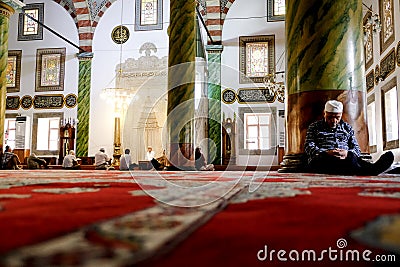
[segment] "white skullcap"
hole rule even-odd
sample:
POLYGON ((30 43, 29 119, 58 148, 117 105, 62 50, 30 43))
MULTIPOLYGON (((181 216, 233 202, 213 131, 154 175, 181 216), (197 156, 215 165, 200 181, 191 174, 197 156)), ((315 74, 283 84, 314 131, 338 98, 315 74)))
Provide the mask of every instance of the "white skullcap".
POLYGON ((326 112, 337 113, 342 113, 343 111, 343 104, 341 102, 334 100, 330 100, 326 102, 325 106, 325 110, 326 112))

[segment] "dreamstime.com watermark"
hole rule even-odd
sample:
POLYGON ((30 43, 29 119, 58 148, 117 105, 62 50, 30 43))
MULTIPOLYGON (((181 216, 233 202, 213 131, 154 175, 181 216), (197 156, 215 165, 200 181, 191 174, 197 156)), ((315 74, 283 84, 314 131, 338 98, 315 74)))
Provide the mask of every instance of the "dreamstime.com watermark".
POLYGON ((373 255, 373 252, 367 249, 361 251, 357 250, 345 249, 347 246, 347 242, 344 238, 339 238, 336 243, 336 248, 330 247, 321 251, 316 251, 311 249, 303 250, 290 250, 290 251, 281 249, 277 250, 273 249, 269 250, 267 245, 262 249, 257 252, 257 257, 259 261, 294 261, 292 262, 301 261, 343 261, 358 262, 362 261, 371 262, 396 262, 396 255, 391 254, 387 255, 381 254, 373 255))

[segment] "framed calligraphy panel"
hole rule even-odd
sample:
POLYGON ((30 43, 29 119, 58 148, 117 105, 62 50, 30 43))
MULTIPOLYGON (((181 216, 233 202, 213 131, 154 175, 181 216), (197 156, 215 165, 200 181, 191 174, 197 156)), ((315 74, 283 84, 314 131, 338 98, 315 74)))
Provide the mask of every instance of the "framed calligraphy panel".
POLYGON ((41 25, 44 21, 44 3, 36 3, 34 4, 28 4, 22 8, 22 12, 19 14, 18 35, 18 41, 43 40, 43 26, 41 25), (27 14, 28 15, 24 15, 24 13, 27 14))
POLYGON ((364 46, 365 64, 365 68, 368 69, 373 63, 373 32, 372 25, 367 21, 371 20, 372 15, 372 11, 367 11, 367 12, 363 19, 363 26, 365 38, 364 46))
POLYGON ((6 71, 6 81, 7 93, 18 92, 20 91, 20 87, 21 65, 21 60, 22 50, 12 50, 8 51, 8 57, 6 71))
POLYGON ((6 110, 18 110, 20 106, 20 97, 18 96, 7 96, 6 101, 6 110))
POLYGON ((35 109, 59 109, 63 107, 64 103, 64 96, 61 94, 56 94, 52 95, 36 95, 33 100, 33 105, 35 109))
POLYGON ((36 85, 35 89, 37 92, 42 91, 64 91, 64 78, 65 60, 66 48, 54 48, 52 49, 37 49, 36 60, 36 85))
POLYGON ((239 82, 242 83, 263 83, 264 79, 267 74, 275 74, 275 35, 264 35, 262 36, 244 36, 239 37, 239 46, 240 52, 239 61, 240 69, 239 82))
POLYGON ((394 16, 393 0, 379 0, 379 5, 380 15, 382 27, 380 33, 380 52, 381 54, 392 44, 395 39, 395 35, 394 16))

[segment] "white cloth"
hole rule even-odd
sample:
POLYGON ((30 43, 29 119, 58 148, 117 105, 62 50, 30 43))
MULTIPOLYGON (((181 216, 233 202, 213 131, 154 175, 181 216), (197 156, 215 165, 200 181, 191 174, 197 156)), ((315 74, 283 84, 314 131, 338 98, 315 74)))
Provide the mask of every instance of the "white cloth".
POLYGON ((97 166, 107 163, 110 159, 104 152, 100 151, 98 151, 95 155, 95 165, 97 166))
POLYGON ((129 170, 129 166, 132 164, 131 155, 129 154, 125 154, 121 157, 120 162, 120 168, 118 169, 123 170, 129 170))
POLYGON ((154 158, 155 154, 155 152, 154 151, 148 152, 150 151, 147 151, 146 156, 147 160, 150 161, 154 158))
POLYGON ((336 100, 330 100, 326 102, 325 106, 325 110, 326 112, 337 113, 342 113, 343 111, 343 104, 340 102, 336 100))

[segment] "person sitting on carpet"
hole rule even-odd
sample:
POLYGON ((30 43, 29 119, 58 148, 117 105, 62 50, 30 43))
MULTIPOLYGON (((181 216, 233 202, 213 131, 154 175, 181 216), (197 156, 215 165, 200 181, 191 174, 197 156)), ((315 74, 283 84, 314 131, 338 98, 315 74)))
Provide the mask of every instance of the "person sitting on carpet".
POLYGON ((104 148, 100 148, 100 149, 95 155, 95 169, 98 170, 108 170, 113 169, 115 168, 111 166, 111 158, 105 153, 105 149, 104 148))
POLYGON ((324 112, 324 119, 316 121, 309 126, 307 130, 305 142, 305 153, 308 159, 307 171, 318 173, 350 175, 377 175, 385 171, 390 167, 394 160, 394 154, 390 151, 386 152, 374 163, 363 160, 360 156, 361 152, 353 129, 350 125, 342 120, 343 106, 341 102, 334 100, 330 100, 326 102, 324 112))
POLYGON ((207 163, 204 156, 201 152, 201 148, 199 147, 198 146, 195 150, 195 166, 196 170, 201 171, 214 171, 214 165, 212 164, 207 164, 207 163))
POLYGON ((135 164, 137 163, 132 163, 130 152, 130 149, 125 149, 125 154, 121 156, 120 161, 120 165, 119 169, 122 171, 127 170, 132 170, 139 165, 135 164))
POLYGON ((80 169, 81 167, 78 162, 78 159, 76 158, 74 150, 70 150, 68 154, 68 155, 65 156, 63 160, 62 167, 64 169, 80 169))
POLYGON ((153 148, 150 146, 148 146, 148 149, 146 153, 146 158, 149 162, 150 161, 154 158, 155 154, 155 151, 151 149, 153 148))
POLYGON ((43 168, 47 169, 48 167, 47 162, 43 159, 37 157, 35 153, 31 153, 31 154, 27 159, 27 169, 40 169, 43 165, 43 168))
POLYGON ((14 170, 18 170, 22 169, 22 168, 18 166, 22 164, 21 163, 18 156, 12 152, 10 146, 6 145, 5 150, 1 160, 1 163, 2 169, 10 170, 10 169, 14 170))

